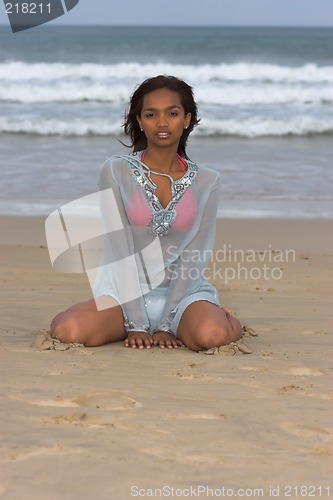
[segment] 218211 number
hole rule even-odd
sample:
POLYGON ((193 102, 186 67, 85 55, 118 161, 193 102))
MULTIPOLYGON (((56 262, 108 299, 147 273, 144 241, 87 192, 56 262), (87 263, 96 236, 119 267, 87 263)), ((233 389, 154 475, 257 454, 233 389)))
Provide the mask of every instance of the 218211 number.
POLYGON ((23 4, 15 3, 16 4, 10 3, 6 3, 5 6, 7 15, 8 14, 38 14, 46 13, 50 14, 51 12, 51 3, 49 3, 45 5, 41 3, 40 4, 34 3, 21 3, 23 4))

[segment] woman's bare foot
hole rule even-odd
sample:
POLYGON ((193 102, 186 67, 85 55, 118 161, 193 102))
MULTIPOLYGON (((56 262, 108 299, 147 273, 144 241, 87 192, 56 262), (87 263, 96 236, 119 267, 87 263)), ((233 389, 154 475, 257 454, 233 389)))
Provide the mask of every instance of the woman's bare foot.
POLYGON ((147 333, 143 332, 130 332, 124 342, 125 347, 130 347, 134 349, 138 347, 140 349, 146 348, 149 349, 152 347, 153 343, 152 336, 147 333))

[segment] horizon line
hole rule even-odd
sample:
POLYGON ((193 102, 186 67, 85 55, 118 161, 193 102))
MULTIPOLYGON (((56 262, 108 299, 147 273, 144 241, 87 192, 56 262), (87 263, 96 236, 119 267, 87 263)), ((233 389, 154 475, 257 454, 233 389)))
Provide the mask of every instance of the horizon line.
MULTIPOLYGON (((58 23, 53 24, 48 22, 35 27, 51 27, 49 26, 58 27, 128 27, 141 27, 145 28, 150 27, 187 28, 295 28, 293 29, 302 28, 307 28, 311 29, 316 28, 320 28, 333 29, 333 25, 296 25, 292 24, 288 25, 282 24, 273 24, 275 25, 267 24, 220 24, 190 24, 185 25, 179 24, 122 24, 119 23, 115 24, 106 24, 100 23, 94 24, 82 23, 84 24, 74 23, 76 24, 58 23)), ((0 21, 0 26, 8 26, 10 29, 10 23, 0 21)))

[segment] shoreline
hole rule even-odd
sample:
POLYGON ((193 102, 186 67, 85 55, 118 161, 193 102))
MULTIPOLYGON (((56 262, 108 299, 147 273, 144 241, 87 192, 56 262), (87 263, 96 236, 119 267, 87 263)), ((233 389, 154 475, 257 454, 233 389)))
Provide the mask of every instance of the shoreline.
MULTIPOLYGON (((222 187, 218 210, 220 218, 279 219, 290 218, 312 220, 318 218, 333 218, 332 197, 328 187, 333 183, 331 168, 333 157, 329 138, 322 136, 310 137, 261 137, 253 139, 236 137, 194 137, 189 141, 188 156, 196 163, 218 171, 222 180, 222 187)), ((3 197, 0 201, 0 215, 46 216, 61 206, 97 191, 100 170, 106 159, 115 154, 129 153, 128 149, 121 145, 115 137, 19 136, 3 136, 3 151, 0 157, 4 187, 3 197), (22 163, 22 153, 25 159, 22 163)))

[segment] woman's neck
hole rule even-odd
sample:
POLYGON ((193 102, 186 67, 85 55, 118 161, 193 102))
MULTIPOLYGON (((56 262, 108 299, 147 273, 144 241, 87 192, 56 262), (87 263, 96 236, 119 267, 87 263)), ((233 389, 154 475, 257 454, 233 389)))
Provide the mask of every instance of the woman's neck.
POLYGON ((144 163, 149 167, 153 169, 162 173, 168 173, 178 171, 181 169, 177 155, 177 151, 174 147, 172 151, 168 148, 156 150, 152 148, 147 147, 144 153, 144 163))

